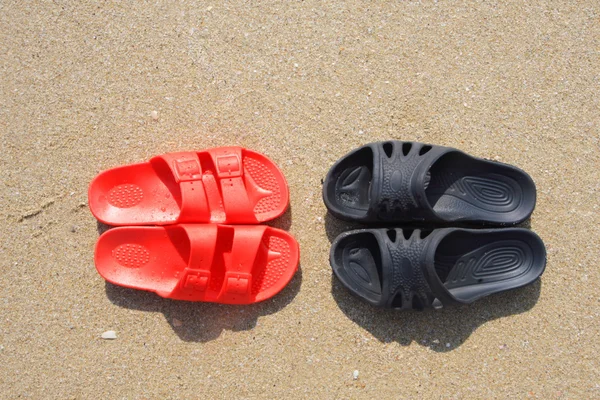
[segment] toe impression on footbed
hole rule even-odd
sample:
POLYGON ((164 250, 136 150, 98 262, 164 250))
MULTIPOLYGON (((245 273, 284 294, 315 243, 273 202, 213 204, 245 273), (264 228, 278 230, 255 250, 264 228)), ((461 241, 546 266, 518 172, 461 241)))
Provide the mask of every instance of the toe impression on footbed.
POLYGON ((118 167, 102 172, 91 182, 89 190, 89 209, 99 221, 110 225, 164 225, 178 223, 258 223, 273 219, 283 214, 289 203, 289 193, 286 181, 282 173, 272 161, 262 154, 239 147, 225 147, 196 152, 169 153, 152 158, 149 162, 118 167))
POLYGON ((268 299, 283 289, 289 282, 297 269, 299 258, 298 244, 288 232, 262 225, 245 226, 241 225, 232 226, 212 224, 183 224, 164 227, 121 227, 107 231, 99 238, 95 252, 96 269, 103 278, 116 285, 154 292, 163 297, 179 300, 213 302, 231 304, 250 304, 268 299))

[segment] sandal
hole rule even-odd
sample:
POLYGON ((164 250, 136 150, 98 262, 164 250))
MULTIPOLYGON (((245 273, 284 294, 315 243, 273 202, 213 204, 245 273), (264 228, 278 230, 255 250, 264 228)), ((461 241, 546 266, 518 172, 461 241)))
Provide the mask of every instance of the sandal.
POLYGON ((361 222, 427 222, 442 223, 467 222, 472 223, 510 225, 517 224, 529 218, 535 207, 536 197, 535 184, 528 174, 518 168, 505 164, 473 157, 457 149, 414 142, 387 141, 368 144, 353 151, 336 162, 328 173, 323 186, 323 199, 329 211, 339 218, 361 222))
POLYGON ((100 276, 116 285, 154 292, 162 297, 179 300, 213 302, 231 304, 250 304, 268 299, 283 289, 289 282, 297 269, 299 258, 298 244, 292 236, 284 231, 263 225, 247 226, 231 226, 212 224, 183 224, 163 227, 121 227, 109 230, 99 238, 95 251, 95 263, 100 276))
POLYGON ((544 272, 546 261, 546 253, 543 241, 534 233, 523 228, 479 229, 446 228, 431 231, 392 229, 363 229, 343 233, 335 239, 331 249, 330 262, 334 273, 349 291, 375 306, 388 308, 407 309, 439 308, 452 304, 468 304, 489 295, 524 286, 533 282, 544 272))
POLYGON ((149 162, 119 167, 102 172, 91 182, 89 190, 89 207, 94 216, 103 223, 111 225, 164 225, 178 223, 216 223, 255 224, 276 218, 284 213, 289 203, 289 194, 286 181, 282 173, 273 162, 264 155, 239 147, 223 147, 197 152, 170 153, 152 158, 149 162))

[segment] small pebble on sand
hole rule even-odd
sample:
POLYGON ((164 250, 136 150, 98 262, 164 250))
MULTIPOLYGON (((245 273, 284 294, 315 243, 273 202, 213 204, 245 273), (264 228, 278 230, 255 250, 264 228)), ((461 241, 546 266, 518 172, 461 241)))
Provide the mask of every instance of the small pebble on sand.
POLYGON ((151 116, 154 121, 158 120, 159 116, 158 111, 154 110, 151 112, 151 116))
POLYGON ((359 375, 359 371, 357 370, 356 369, 353 373, 353 379, 356 380, 358 379, 359 375))
POLYGON ((117 338, 116 332, 111 330, 102 333, 101 337, 106 340, 113 340, 117 338))

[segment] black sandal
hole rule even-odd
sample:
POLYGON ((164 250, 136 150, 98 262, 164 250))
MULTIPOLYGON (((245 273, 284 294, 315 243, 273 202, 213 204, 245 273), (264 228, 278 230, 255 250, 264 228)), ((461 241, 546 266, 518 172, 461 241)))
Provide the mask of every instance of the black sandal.
POLYGON ((535 184, 528 174, 514 166, 473 157, 457 149, 412 142, 388 141, 368 144, 353 151, 336 162, 328 173, 323 186, 323 199, 329 211, 339 218, 361 222, 409 222, 414 221, 440 223, 463 222, 485 224, 513 225, 525 221, 534 210, 536 198, 535 184))
POLYGON ((346 288, 355 295, 376 306, 388 308, 409 309, 438 308, 452 304, 468 304, 488 295, 524 286, 533 282, 543 273, 546 263, 546 252, 543 242, 534 232, 520 228, 492 229, 479 229, 445 228, 431 231, 392 229, 362 229, 343 233, 336 238, 331 248, 330 263, 335 274, 346 288))

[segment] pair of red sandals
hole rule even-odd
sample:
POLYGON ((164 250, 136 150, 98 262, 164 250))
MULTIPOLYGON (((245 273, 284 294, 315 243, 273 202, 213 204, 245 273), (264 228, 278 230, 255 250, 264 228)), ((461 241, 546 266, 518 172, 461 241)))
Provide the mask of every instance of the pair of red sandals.
POLYGON ((289 204, 289 192, 285 178, 277 166, 264 155, 241 147, 221 147, 198 152, 171 153, 152 158, 149 162, 119 167, 102 172, 92 182, 89 189, 89 207, 94 216, 103 223, 120 227, 108 230, 98 240, 95 251, 95 266, 103 278, 116 285, 154 292, 163 297, 180 300, 212 302, 231 304, 248 304, 266 300, 281 291, 290 281, 297 269, 299 258, 299 246, 295 239, 286 231, 258 224, 282 216, 289 204))

